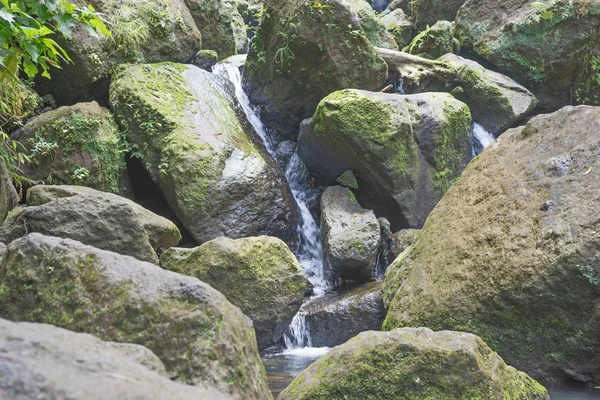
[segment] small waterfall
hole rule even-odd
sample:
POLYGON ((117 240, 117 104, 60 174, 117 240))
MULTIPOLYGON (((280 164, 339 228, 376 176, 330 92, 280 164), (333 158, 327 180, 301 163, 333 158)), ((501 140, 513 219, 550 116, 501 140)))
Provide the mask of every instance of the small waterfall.
MULTIPOLYGON (((298 155, 294 153, 287 166, 285 173, 291 192, 298 206, 301 216, 301 221, 297 229, 300 239, 300 245, 297 256, 299 262, 307 278, 313 286, 313 292, 316 296, 323 294, 328 286, 323 272, 323 253, 319 226, 312 215, 307 205, 308 189, 307 184, 308 170, 298 155)), ((237 98, 246 115, 248 120, 262 140, 267 151, 275 158, 275 148, 266 129, 260 119, 259 115, 251 105, 248 97, 243 89, 241 76, 239 68, 243 63, 237 55, 233 62, 226 61, 219 63, 213 67, 213 73, 226 77, 234 84, 237 98)), ((287 348, 292 349, 306 347, 311 347, 311 343, 309 331, 304 315, 300 311, 294 318, 284 336, 284 340, 287 348)))
POLYGON ((481 153, 491 144, 497 139, 481 125, 477 123, 474 123, 472 129, 471 137, 472 157, 475 157, 481 153))
POLYGON ((403 95, 407 94, 405 93, 404 82, 402 77, 399 77, 395 83, 395 86, 396 92, 402 95, 403 95))

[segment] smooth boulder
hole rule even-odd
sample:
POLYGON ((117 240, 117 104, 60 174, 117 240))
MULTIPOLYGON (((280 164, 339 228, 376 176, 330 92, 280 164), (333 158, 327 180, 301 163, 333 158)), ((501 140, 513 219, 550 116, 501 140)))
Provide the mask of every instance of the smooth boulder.
POLYGON ((138 345, 104 342, 91 335, 72 332, 49 325, 29 323, 17 323, 0 319, 0 392, 5 399, 88 400, 115 399, 131 399, 135 398, 153 400, 202 399, 226 400, 234 398, 216 390, 190 386, 175 382, 164 376, 164 367, 158 358, 148 349, 138 345))
POLYGON ((471 117, 468 106, 446 93, 428 93, 405 96, 356 90, 344 90, 333 93, 322 100, 312 120, 303 123, 297 152, 318 181, 323 184, 334 185, 338 176, 350 168, 356 174, 359 186, 356 196, 361 205, 374 210, 377 215, 386 217, 391 223, 393 231, 409 227, 420 228, 431 210, 462 171, 470 157, 469 142, 471 131, 471 117))
POLYGON ((299 125, 302 120, 311 116, 320 100, 336 90, 353 87, 359 89, 380 90, 386 78, 388 68, 373 47, 355 14, 346 4, 344 0, 326 0, 316 3, 311 0, 266 0, 261 23, 253 39, 245 66, 244 80, 250 100, 261 108, 261 118, 268 127, 276 130, 280 140, 296 140, 299 125))
POLYGON ((362 282, 370 280, 375 269, 380 242, 380 227, 373 211, 363 209, 350 189, 340 186, 326 188, 321 198, 321 232, 323 243, 324 266, 326 277, 331 283, 340 278, 362 282))
POLYGON ((436 59, 447 53, 453 53, 454 49, 454 23, 447 21, 438 21, 433 26, 429 27, 422 31, 413 39, 408 47, 408 52, 411 54, 430 59, 436 59))
POLYGON ((119 69, 111 86, 111 101, 118 121, 126 131, 127 139, 140 156, 153 181, 159 186, 175 214, 198 243, 224 236, 234 238, 263 235, 276 236, 290 244, 296 240, 296 207, 282 172, 277 167, 276 163, 262 147, 235 97, 234 86, 229 80, 191 65, 163 63, 148 65, 126 65, 119 69))
POLYGON ((399 8, 398 8, 381 17, 381 21, 389 33, 393 35, 397 44, 400 49, 410 44, 412 37, 414 27, 408 16, 399 8))
POLYGON ((0 269, 0 317, 20 321, 46 323, 74 331, 90 333, 105 340, 134 343, 147 347, 159 357, 174 380, 222 391, 237 399, 261 400, 270 398, 264 368, 261 363, 251 322, 240 310, 227 301, 223 295, 198 279, 181 275, 133 258, 94 248, 69 239, 63 239, 32 233, 9 244, 0 269))
POLYGON ((456 35, 464 48, 474 52, 491 64, 531 90, 539 99, 544 110, 553 111, 565 105, 578 104, 600 105, 600 72, 598 68, 600 45, 597 34, 600 24, 600 4, 598 0, 532 2, 523 0, 507 0, 500 3, 494 0, 467 0, 456 15, 456 35))
POLYGON ((230 302, 238 307, 253 321, 259 349, 262 350, 278 342, 301 305, 308 287, 308 283, 298 262, 285 243, 275 238, 263 236, 238 239, 217 238, 192 249, 172 248, 163 253, 160 259, 160 266, 168 270, 195 277, 207 283, 225 295, 230 302))
POLYGON ((278 400, 385 400, 408 399, 485 399, 550 400, 546 389, 527 375, 509 366, 478 337, 469 333, 446 331, 434 332, 427 328, 402 328, 387 332, 366 331, 342 345, 336 347, 305 370, 279 395, 278 400))
POLYGON ((600 107, 564 107, 553 114, 535 116, 524 126, 507 131, 472 162, 430 215, 416 243, 388 268, 384 290, 386 304, 389 309, 383 329, 405 326, 427 326, 434 330, 447 329, 470 331, 480 336, 509 363, 537 378, 559 381, 597 382, 600 371, 600 263, 598 225, 600 166, 600 107))
POLYGON ((62 107, 42 114, 30 120, 22 129, 16 138, 20 142, 31 161, 21 164, 21 174, 32 181, 51 184, 84 185, 98 190, 116 193, 126 193, 124 182, 125 166, 123 144, 118 128, 110 111, 99 106, 97 102, 91 102, 62 107))
POLYGON ((344 343, 361 332, 372 330, 380 331, 385 315, 385 309, 382 297, 382 281, 364 283, 357 287, 343 288, 337 293, 332 293, 309 300, 302 307, 300 311, 309 330, 312 347, 333 347, 344 343))

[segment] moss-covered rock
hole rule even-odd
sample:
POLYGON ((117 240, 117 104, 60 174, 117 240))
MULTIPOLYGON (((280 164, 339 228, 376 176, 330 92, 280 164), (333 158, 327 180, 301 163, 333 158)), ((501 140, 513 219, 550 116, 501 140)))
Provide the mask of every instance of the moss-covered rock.
POLYGON ((413 33, 413 24, 402 10, 403 9, 398 8, 381 17, 381 21, 384 25, 387 31, 392 34, 399 48, 402 48, 410 44, 413 33))
POLYGON ((365 0, 343 0, 343 2, 351 11, 360 22, 360 24, 368 40, 375 46, 385 48, 397 49, 398 45, 395 40, 393 35, 388 32, 383 22, 369 3, 365 0))
POLYGON ((27 86, 21 83, 17 83, 11 79, 3 79, 0 83, 0 125, 5 132, 10 131, 24 123, 28 119, 34 116, 36 112, 42 107, 42 100, 36 92, 27 86))
POLYGON ((452 54, 447 54, 437 60, 447 64, 456 70, 457 76, 456 86, 452 91, 458 99, 469 105, 474 121, 478 122, 494 135, 498 135, 510 127, 515 125, 523 119, 531 115, 538 104, 537 98, 527 89, 505 75, 486 69, 478 63, 452 54), (455 90, 460 87, 459 91, 455 90))
POLYGON ((436 22, 444 20, 447 21, 454 21, 457 13, 466 0, 413 0, 409 2, 410 11, 416 27, 420 30, 424 30, 428 26, 433 26, 436 22))
POLYGON ((399 231, 395 232, 391 235, 391 242, 389 246, 389 252, 388 256, 390 261, 394 261, 399 255, 411 246, 416 240, 421 231, 417 229, 404 229, 399 231))
POLYGON ((600 121, 600 107, 564 107, 556 113, 534 117, 526 126, 509 130, 496 142, 473 160, 431 214, 412 249, 404 253, 388 268, 383 297, 389 307, 384 329, 406 326, 427 326, 437 330, 452 329, 472 332, 480 336, 509 363, 537 378, 597 383, 600 375, 600 254, 600 222, 597 211, 600 201, 600 193, 597 188, 600 171, 597 129, 589 129, 600 121))
POLYGON ((257 145, 256 136, 235 97, 233 84, 226 79, 193 66, 164 63, 149 65, 124 65, 117 72, 111 87, 111 100, 116 116, 135 152, 141 159, 153 180, 157 183, 176 215, 199 243, 223 236, 235 238, 264 234, 278 237, 291 244, 297 236, 295 204, 283 175, 269 155, 257 145))
POLYGON ((74 331, 90 333, 104 340, 140 344, 150 349, 161 359, 170 375, 177 381, 217 389, 230 394, 237 399, 263 400, 271 397, 267 387, 265 371, 259 356, 250 320, 221 294, 206 284, 194 278, 180 275, 134 258, 94 248, 69 239, 61 239, 33 233, 10 244, 0 269, 0 316, 12 320, 47 323, 74 331))
POLYGON ((429 27, 422 31, 413 39, 408 47, 408 52, 411 54, 430 59, 436 59, 447 53, 453 53, 454 49, 454 23, 446 21, 438 21, 433 26, 429 27))
POLYGON ((0 162, 0 223, 4 222, 4 221, 12 210, 18 205, 20 198, 13 183, 12 176, 4 163, 0 162))
POLYGON ((259 348, 261 350, 273 345, 280 340, 293 317, 301 306, 308 283, 298 262, 285 243, 275 238, 263 236, 238 239, 217 238, 193 249, 171 248, 161 255, 160 264, 163 268, 183 274, 193 276, 209 284, 225 295, 227 299, 242 310, 253 321, 259 348))
POLYGON ((324 266, 326 277, 331 283, 340 278, 361 282, 370 281, 376 266, 380 240, 380 227, 373 211, 363 209, 350 189, 340 186, 326 188, 321 198, 321 230, 323 241, 324 266))
POLYGON ((600 0, 580 0, 574 1, 556 0, 540 2, 517 0, 503 1, 501 8, 495 0, 467 0, 456 16, 456 32, 463 46, 473 51, 529 88, 540 100, 545 109, 554 110, 565 105, 576 104, 600 105, 600 42, 597 37, 600 26, 600 0))
POLYGON ((46 324, 16 323, 0 319, 0 352, 2 356, 2 374, 0 374, 0 388, 5 399, 58 399, 85 400, 101 398, 114 399, 140 398, 154 400, 204 399, 219 400, 233 400, 233 397, 213 389, 194 387, 171 381, 164 373, 164 367, 156 355, 143 346, 123 343, 104 342, 91 335, 72 332, 46 324))
POLYGON ((378 56, 355 15, 342 0, 325 0, 321 2, 310 0, 267 0, 265 4, 261 23, 251 44, 246 65, 245 81, 250 99, 263 108, 261 116, 266 124, 277 131, 281 139, 296 139, 299 123, 313 114, 317 105, 322 98, 337 90, 350 87, 362 89, 377 90, 382 86, 387 74, 387 67, 384 61, 378 56))
POLYGON ((336 347, 305 370, 279 395, 278 400, 363 400, 480 399, 550 400, 546 389, 527 375, 509 366, 478 337, 472 334, 448 331, 434 332, 426 328, 405 328, 387 332, 363 332, 343 345, 336 347))
POLYGON ((30 120, 23 128, 18 139, 31 159, 21 166, 22 175, 35 182, 54 184, 81 185, 112 193, 125 193, 126 189, 123 183, 125 167, 124 155, 125 143, 110 112, 94 102, 62 107, 40 115, 30 120))
POLYGON ((178 244, 181 234, 175 225, 170 221, 144 209, 132 201, 109 193, 98 192, 92 189, 73 186, 36 186, 27 191, 28 207, 18 208, 0 227, 0 241, 7 243, 30 232, 37 232, 47 235, 73 239, 98 248, 132 256, 142 260, 158 264, 157 252, 178 244))
POLYGON ((213 50, 200 50, 193 59, 191 63, 196 66, 209 72, 212 72, 212 67, 218 62, 219 58, 218 53, 213 50))
POLYGON ((360 204, 389 219, 394 230, 411 227, 420 227, 437 202, 464 168, 469 157, 469 140, 471 128, 471 117, 468 107, 447 93, 430 93, 404 96, 355 90, 342 90, 328 96, 320 103, 311 123, 303 124, 298 147, 298 153, 319 182, 328 185, 333 185, 340 174, 349 169, 356 173, 359 185, 356 195, 360 204))
POLYGON ((184 0, 196 24, 202 35, 202 45, 204 49, 215 50, 219 55, 221 59, 243 52, 247 44, 247 37, 244 19, 238 10, 238 3, 244 3, 244 1, 234 0, 184 0))
POLYGON ((152 63, 165 61, 180 62, 189 62, 202 47, 201 34, 183 0, 90 0, 86 2, 77 0, 83 5, 91 4, 97 11, 105 14, 112 37, 95 38, 85 27, 76 27, 70 39, 60 39, 59 44, 66 50, 73 62, 60 64, 62 68, 52 71, 52 79, 40 78, 36 80, 36 90, 43 95, 49 93, 54 96, 59 105, 70 105, 79 101, 88 101, 107 97, 110 78, 115 67, 123 63, 152 63))

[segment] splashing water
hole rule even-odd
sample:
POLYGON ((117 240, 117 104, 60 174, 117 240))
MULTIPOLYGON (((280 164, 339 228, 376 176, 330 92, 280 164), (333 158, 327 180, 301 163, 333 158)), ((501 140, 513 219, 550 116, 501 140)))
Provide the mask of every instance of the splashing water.
MULTIPOLYGON (((307 204, 309 190, 307 186, 308 170, 298 155, 294 153, 287 166, 285 173, 291 192, 298 206, 301 216, 301 221, 297 229, 300 239, 300 245, 297 256, 300 264, 307 278, 313 286, 313 293, 317 296, 323 294, 328 286, 323 269, 323 253, 319 226, 311 213, 307 204)), ((275 158, 275 147, 257 112, 251 105, 248 97, 243 90, 241 74, 239 70, 242 58, 229 62, 225 61, 217 64, 213 67, 213 73, 226 77, 234 84, 236 96, 251 125, 260 137, 267 151, 275 158)), ((310 334, 304 315, 300 311, 294 318, 284 336, 285 345, 289 349, 293 349, 312 346, 310 334)))
POLYGON ((489 132, 481 125, 477 123, 474 123, 472 129, 471 137, 472 157, 475 157, 481 153, 491 144, 496 140, 494 136, 489 132))

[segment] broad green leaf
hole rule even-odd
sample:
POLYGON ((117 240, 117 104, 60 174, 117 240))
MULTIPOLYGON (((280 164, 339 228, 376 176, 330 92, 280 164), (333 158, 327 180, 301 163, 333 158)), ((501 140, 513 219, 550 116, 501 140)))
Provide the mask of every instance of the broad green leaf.
POLYGON ((27 76, 31 78, 35 77, 38 73, 38 69, 36 65, 30 60, 28 59, 24 59, 23 62, 23 69, 27 76))
POLYGON ((10 23, 14 21, 15 17, 14 15, 6 10, 6 8, 2 8, 1 10, 0 8, 0 18, 10 23))

